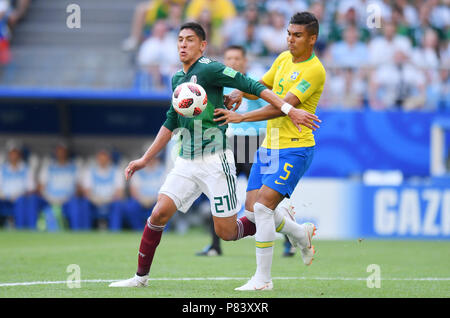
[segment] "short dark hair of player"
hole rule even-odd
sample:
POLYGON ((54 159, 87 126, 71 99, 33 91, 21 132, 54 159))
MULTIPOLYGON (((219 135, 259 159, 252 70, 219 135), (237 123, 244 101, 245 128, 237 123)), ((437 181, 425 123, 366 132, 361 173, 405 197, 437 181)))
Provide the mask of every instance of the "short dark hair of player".
POLYGON ((241 51, 242 54, 245 58, 246 54, 246 50, 243 46, 237 45, 231 45, 227 47, 226 48, 224 52, 226 52, 230 50, 237 50, 241 51))
POLYGON ((202 26, 199 24, 195 22, 187 22, 183 24, 182 24, 180 28, 180 31, 184 29, 189 29, 193 30, 195 34, 199 37, 201 41, 205 41, 206 39, 206 34, 202 26))
POLYGON ((309 35, 316 35, 317 37, 319 30, 319 23, 317 19, 312 13, 304 11, 305 12, 299 12, 292 16, 289 23, 292 24, 305 25, 305 28, 309 35))

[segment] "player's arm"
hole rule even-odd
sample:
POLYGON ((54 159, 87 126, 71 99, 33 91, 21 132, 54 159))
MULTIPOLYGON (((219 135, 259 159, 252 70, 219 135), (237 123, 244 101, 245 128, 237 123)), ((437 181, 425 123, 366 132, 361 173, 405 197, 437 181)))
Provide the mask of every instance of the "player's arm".
POLYGON ((172 131, 167 128, 164 124, 160 129, 154 141, 147 150, 142 157, 129 163, 125 170, 125 174, 126 180, 130 179, 134 173, 134 172, 143 168, 163 149, 164 149, 171 139, 172 135, 172 131))
MULTIPOLYGON (((223 96, 225 97, 224 104, 225 105, 227 109, 231 109, 232 111, 236 111, 239 107, 242 101, 242 97, 251 100, 255 100, 259 99, 259 97, 255 95, 249 94, 241 91, 237 89, 235 89, 230 94, 223 96)), ((267 84, 261 79, 261 80, 257 81, 271 90, 273 88, 267 84)))
POLYGON ((155 139, 147 150, 142 157, 129 163, 125 170, 125 174, 126 180, 130 179, 134 173, 134 172, 143 168, 163 149, 164 149, 171 139, 172 133, 178 126, 178 115, 171 105, 166 114, 166 120, 161 127, 155 139))
MULTIPOLYGON (((301 131, 301 124, 310 127, 310 113, 304 111, 304 110, 295 108, 293 105, 299 105, 299 100, 297 99, 298 103, 292 104, 286 100, 282 99, 270 89, 258 82, 240 73, 229 68, 223 67, 219 65, 212 73, 216 83, 225 87, 233 87, 250 94, 258 96, 281 111, 288 116, 296 127, 301 131)), ((320 122, 317 116, 313 120, 320 122)))
MULTIPOLYGON (((225 121, 218 125, 224 125, 230 123, 239 123, 244 121, 248 122, 259 121, 270 119, 286 115, 282 111, 271 104, 253 111, 242 114, 237 113, 229 110, 223 109, 216 109, 214 114, 216 117, 213 121, 225 121)), ((295 109, 302 114, 301 120, 300 124, 305 126, 315 131, 317 128, 321 128, 314 121, 321 122, 316 115, 310 113, 303 109, 295 109)), ((292 105, 301 105, 300 101, 297 96, 289 92, 285 95, 284 101, 292 105)), ((298 130, 301 130, 300 126, 298 130)))

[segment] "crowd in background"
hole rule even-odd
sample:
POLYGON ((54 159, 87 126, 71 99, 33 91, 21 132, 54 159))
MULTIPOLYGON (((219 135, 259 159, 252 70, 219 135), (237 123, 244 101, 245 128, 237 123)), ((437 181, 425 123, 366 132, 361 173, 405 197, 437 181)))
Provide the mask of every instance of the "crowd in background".
POLYGON ((205 54, 220 60, 224 49, 230 45, 243 45, 249 54, 250 65, 261 73, 268 68, 278 54, 286 49, 286 30, 289 19, 297 11, 310 11, 319 19, 320 27, 315 53, 321 60, 327 69, 326 85, 319 104, 321 108, 364 109, 423 109, 427 110, 450 109, 450 48, 449 44, 450 30, 450 0, 328 0, 274 0, 268 1, 242 0, 151 0, 140 3, 135 10, 130 35, 123 43, 123 50, 135 52, 140 89, 170 89, 170 77, 179 67, 176 49, 178 27, 185 21, 197 21, 205 27, 209 44, 205 54))
POLYGON ((13 31, 16 26, 25 15, 32 0, 0 0, 0 65, 4 65, 10 62, 11 58, 10 49, 10 43, 13 31))
POLYGON ((11 139, 6 145, 5 152, 0 161, 0 227, 23 229, 37 229, 51 231, 66 229, 78 230, 105 229, 116 231, 126 228, 141 231, 157 198, 157 192, 166 172, 166 165, 159 157, 145 168, 135 173, 130 182, 126 184, 123 172, 124 164, 113 150, 105 147, 99 149, 93 158, 81 158, 72 156, 66 144, 58 143, 50 157, 40 158, 27 152, 25 146, 11 139))

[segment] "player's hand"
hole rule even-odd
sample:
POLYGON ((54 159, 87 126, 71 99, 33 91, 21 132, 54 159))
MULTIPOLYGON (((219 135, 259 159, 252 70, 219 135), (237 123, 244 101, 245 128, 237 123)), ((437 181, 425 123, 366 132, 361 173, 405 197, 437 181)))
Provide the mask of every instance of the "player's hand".
POLYGON ((242 102, 243 94, 244 93, 238 90, 233 90, 230 94, 226 95, 224 95, 224 104, 226 108, 230 110, 235 111, 238 109, 242 102), (234 107, 232 106, 235 105, 234 107))
POLYGON ((315 123, 317 122, 321 123, 321 120, 314 114, 312 114, 303 109, 292 108, 289 112, 288 115, 296 127, 301 131, 301 125, 305 126, 313 130, 314 132, 317 128, 321 128, 315 123))
POLYGON ((222 109, 215 109, 214 114, 215 118, 214 119, 215 122, 221 121, 225 121, 222 123, 218 125, 221 126, 225 125, 229 123, 238 123, 242 122, 243 115, 242 117, 242 115, 230 110, 222 109))
POLYGON ((143 168, 147 165, 147 162, 143 159, 141 158, 130 162, 126 168, 125 169, 125 177, 127 181, 131 178, 134 173, 135 172, 143 168))

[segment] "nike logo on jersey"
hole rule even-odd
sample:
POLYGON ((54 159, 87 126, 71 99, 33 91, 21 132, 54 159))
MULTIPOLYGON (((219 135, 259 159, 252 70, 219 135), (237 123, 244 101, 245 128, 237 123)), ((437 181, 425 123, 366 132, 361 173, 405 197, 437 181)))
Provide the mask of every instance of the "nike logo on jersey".
POLYGON ((282 183, 277 180, 275 180, 275 184, 281 185, 285 185, 285 183, 282 183))

